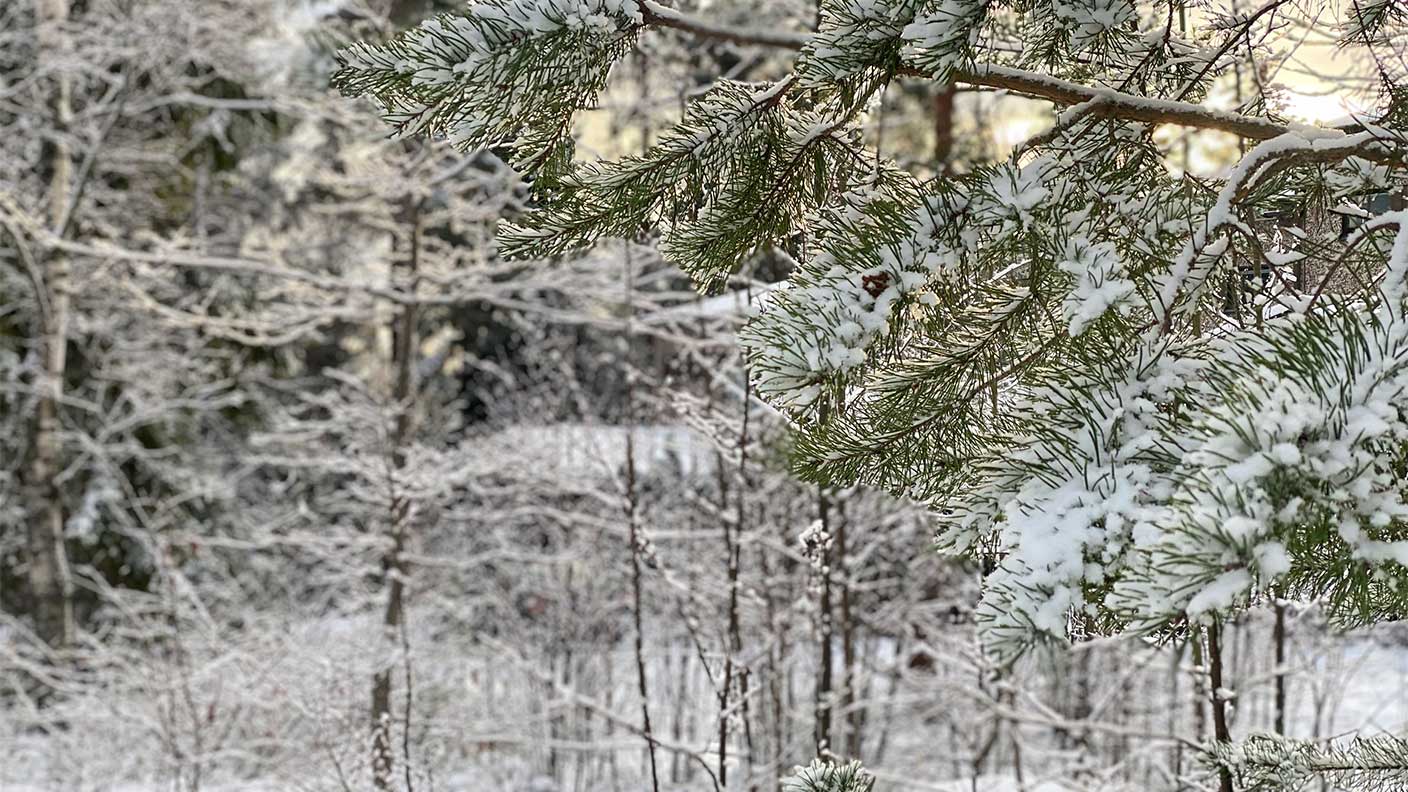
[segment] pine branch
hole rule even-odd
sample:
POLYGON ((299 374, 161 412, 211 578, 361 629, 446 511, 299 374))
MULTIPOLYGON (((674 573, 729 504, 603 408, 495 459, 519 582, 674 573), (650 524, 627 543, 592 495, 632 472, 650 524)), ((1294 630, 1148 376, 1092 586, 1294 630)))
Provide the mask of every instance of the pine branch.
POLYGON ((875 783, 875 778, 863 769, 858 761, 853 761, 846 764, 837 764, 816 758, 809 766, 794 768, 793 774, 784 779, 782 783, 782 792, 871 792, 875 783))
POLYGON ((1318 783, 1332 783, 1340 788, 1376 792, 1396 792, 1408 788, 1408 740, 1392 735, 1356 738, 1347 742, 1325 745, 1273 735, 1256 735, 1238 744, 1220 744, 1214 747, 1211 758, 1213 763, 1238 775, 1238 788, 1251 792, 1286 792, 1309 788, 1318 783))
POLYGON ((706 291, 719 289, 739 262, 755 248, 787 237, 804 217, 820 208, 848 185, 861 164, 858 140, 839 132, 847 116, 797 109, 788 98, 796 80, 789 78, 766 86, 723 81, 690 107, 685 119, 644 155, 572 167, 557 180, 539 187, 543 207, 499 232, 504 254, 513 257, 547 257, 583 248, 606 236, 632 237, 658 225, 664 227, 662 250, 706 291))
POLYGON ((382 45, 358 43, 337 54, 341 65, 331 84, 348 96, 371 96, 383 107, 384 115, 401 136, 428 135, 449 138, 465 150, 504 146, 512 152, 514 165, 527 172, 553 174, 570 160, 570 125, 575 112, 594 103, 607 80, 612 64, 631 50, 643 23, 637 4, 624 0, 537 3, 524 0, 492 0, 472 4, 461 14, 445 14, 421 24, 382 45))
MULTIPOLYGON (((1105 86, 1087 85, 997 63, 979 62, 967 67, 957 66, 939 77, 934 69, 922 69, 912 65, 899 66, 895 71, 902 76, 949 79, 960 85, 1001 90, 1067 107, 1090 105, 1086 112, 1097 118, 1152 124, 1172 124, 1192 128, 1222 131, 1252 140, 1264 140, 1291 133, 1307 136, 1343 134, 1335 130, 1215 109, 1195 103, 1141 96, 1105 86)), ((801 50, 813 40, 807 34, 771 34, 725 27, 689 16, 648 1, 644 4, 646 24, 677 29, 702 37, 755 45, 801 50)))
MULTIPOLYGON (((462 145, 505 145, 532 178, 533 210, 500 230, 505 254, 554 258, 605 239, 659 232, 661 250, 706 289, 720 288, 745 258, 766 245, 801 250, 787 286, 771 290, 741 334, 756 391, 798 425, 798 469, 824 483, 874 485, 930 501, 940 516, 940 544, 991 564, 977 616, 989 649, 1010 658, 1035 645, 1103 632, 1148 631, 1242 609, 1275 593, 1322 598, 1343 622, 1369 622, 1408 611, 1408 580, 1400 560, 1407 537, 1408 412, 1398 406, 1408 387, 1408 212, 1363 212, 1361 229, 1339 240, 1319 218, 1330 203, 1404 190, 1403 135, 1387 121, 1354 132, 1288 123, 1268 113, 1221 111, 1193 101, 1242 58, 1240 41, 1277 28, 1280 0, 1225 21, 1224 42, 1203 47, 1173 35, 1173 8, 1156 20, 1121 2, 1091 13, 1063 3, 994 9, 977 0, 824 0, 813 36, 721 27, 650 1, 489 0, 378 47, 354 50, 340 79, 345 90, 379 97, 403 132, 457 135, 462 145), (572 115, 596 98, 613 64, 646 28, 669 28, 704 39, 798 51, 794 73, 769 85, 722 82, 690 105, 683 120, 646 153, 613 162, 572 163, 572 115), (1013 159, 922 183, 867 151, 856 119, 887 84, 907 76, 1001 90, 1066 107, 1053 129, 1028 141, 1013 159), (1151 127, 1168 123, 1261 141, 1221 180, 1172 179, 1151 127)), ((1368 46, 1398 23, 1387 6, 1366 7, 1361 28, 1368 46)))
POLYGON ((677 11, 652 0, 645 0, 641 4, 642 17, 645 25, 675 29, 699 38, 752 46, 774 47, 795 50, 801 49, 811 38, 809 34, 739 28, 711 22, 677 11))

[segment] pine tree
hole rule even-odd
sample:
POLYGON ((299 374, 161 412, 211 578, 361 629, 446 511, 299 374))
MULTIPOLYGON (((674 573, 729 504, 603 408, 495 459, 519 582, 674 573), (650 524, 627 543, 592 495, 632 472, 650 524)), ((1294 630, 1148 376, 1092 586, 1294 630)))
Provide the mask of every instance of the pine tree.
MULTIPOLYGON (((504 253, 521 257, 556 257, 607 237, 658 234, 662 251, 707 290, 718 290, 755 250, 782 247, 801 261, 784 288, 771 291, 742 335, 757 393, 788 415, 797 429, 798 469, 824 485, 870 484, 929 503, 943 549, 983 557, 991 565, 978 613, 988 649, 1001 660, 1090 635, 1132 632, 1170 640, 1216 628, 1219 619, 1279 597, 1318 601, 1344 625, 1400 618, 1408 611, 1408 504, 1405 500, 1408 366, 1408 213, 1370 210, 1366 195, 1401 195, 1404 185, 1403 6, 1390 2, 1352 4, 1337 23, 1344 51, 1375 66, 1378 108, 1339 128, 1291 123, 1261 75, 1298 11, 1281 1, 1217 16, 1184 3, 931 0, 824 0, 814 35, 759 34, 694 19, 650 0, 484 0, 381 43, 346 50, 335 85, 377 101, 400 133, 446 136, 465 148, 500 147, 531 182, 535 209, 499 230, 504 253), (572 119, 604 90, 614 64, 654 27, 800 50, 789 75, 765 84, 719 81, 645 154, 613 161, 574 161, 572 119), (905 172, 869 147, 859 122, 890 84, 903 78, 996 89, 1053 103, 1053 127, 1016 148, 1008 160, 933 179, 905 172), (1250 148, 1222 178, 1175 177, 1155 129, 1169 125, 1234 134, 1250 148), (1215 83, 1257 74, 1255 95, 1228 111, 1208 104, 1215 83), (1204 33, 1186 34, 1174 20, 1201 13, 1204 33), (1324 220, 1332 206, 1347 214, 1343 235, 1324 220)), ((1328 758, 1279 742, 1239 754, 1241 761, 1372 772, 1405 758, 1397 743, 1356 744, 1328 758)), ((1236 764, 1219 745, 1224 790, 1236 764)))

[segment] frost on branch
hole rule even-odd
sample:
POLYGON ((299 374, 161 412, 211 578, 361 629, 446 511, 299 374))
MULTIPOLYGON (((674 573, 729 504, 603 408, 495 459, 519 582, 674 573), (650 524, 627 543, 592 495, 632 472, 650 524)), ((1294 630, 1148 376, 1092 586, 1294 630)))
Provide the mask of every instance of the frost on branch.
POLYGON ((1063 312, 1069 323, 1068 328, 1072 336, 1078 335, 1107 311, 1120 306, 1135 290, 1134 284, 1123 277, 1123 263, 1113 245, 1107 242, 1094 243, 1083 237, 1075 237, 1067 243, 1066 257, 1057 265, 1076 280, 1075 286, 1063 303, 1063 312))
POLYGON ((805 85, 817 86, 833 83, 851 89, 869 83, 888 81, 901 64, 900 54, 904 44, 902 33, 922 4, 919 0, 838 0, 820 4, 821 21, 817 31, 805 49, 796 69, 805 85))
POLYGON ((957 498, 941 520, 940 543, 955 550, 987 549, 1000 555, 998 567, 988 578, 979 611, 991 646, 1001 654, 1014 654, 1043 639, 1061 639, 1069 632, 1090 633, 1109 621, 1102 598, 1126 567, 1136 539, 1158 518, 1172 485, 1159 464, 1167 433, 1166 414, 1196 363, 1178 360, 1165 349, 1152 346, 1126 360, 1074 359, 1066 371, 1045 370, 1044 383, 1013 397, 1012 409, 1033 419, 1007 436, 1002 453, 979 461, 968 496, 957 498))
POLYGON ((643 17, 636 0, 492 0, 470 4, 462 14, 445 14, 408 31, 386 44, 358 43, 339 54, 342 66, 332 84, 346 94, 371 96, 382 105, 386 118, 403 136, 428 135, 447 137, 466 150, 505 145, 513 150, 515 164, 531 172, 547 165, 559 166, 570 157, 570 124, 575 110, 593 103, 605 84, 613 62, 631 49, 643 17))
POLYGON ((816 230, 821 250, 789 284, 766 297, 762 318, 749 324, 741 339, 753 358, 758 392, 778 404, 799 410, 816 404, 825 378, 850 374, 865 364, 869 350, 891 333, 892 316, 897 320, 907 312, 902 308, 933 300, 920 291, 932 280, 957 271, 962 253, 961 241, 949 235, 963 199, 954 193, 918 197, 914 185, 894 178, 888 183, 872 183, 845 194, 842 205, 826 212, 816 230))
POLYGON ((1408 429, 1403 397, 1408 385, 1408 324, 1388 311, 1345 311, 1337 316, 1287 317, 1256 335, 1244 334, 1215 342, 1198 380, 1188 386, 1186 400, 1199 406, 1187 416, 1177 443, 1183 452, 1172 472, 1176 487, 1156 528, 1137 536, 1139 560, 1136 572, 1119 585, 1113 601, 1137 620, 1156 623, 1181 610, 1193 615, 1232 607, 1274 590, 1325 601, 1347 622, 1366 623, 1385 618, 1402 618, 1408 545, 1403 475, 1408 429))
POLYGON ((794 768, 794 773, 782 781, 782 792, 871 792, 875 783, 874 777, 862 768, 860 762, 854 761, 844 764, 835 764, 817 758, 808 766, 794 768))
MULTIPOLYGON (((1408 611, 1404 572, 1399 360, 1408 269, 1408 214, 1363 209, 1364 190, 1402 191, 1404 138, 1396 125, 1367 123, 1357 132, 1288 124, 1266 112, 1267 95, 1234 112, 1198 105, 1215 81, 1240 69, 1242 42, 1277 33, 1279 4, 1218 19, 1212 35, 1184 38, 1174 21, 1179 7, 1118 0, 1011 4, 956 0, 827 0, 791 75, 764 84, 722 81, 690 103, 681 122, 647 153, 613 162, 561 163, 534 184, 535 209, 500 231, 505 250, 517 256, 556 256, 608 237, 659 233, 661 251, 706 289, 720 289, 754 250, 774 246, 797 264, 785 285, 769 291, 741 336, 758 393, 795 423, 798 470, 825 485, 870 485, 925 501, 937 516, 941 546, 984 557, 993 570, 977 615, 991 647, 1010 656, 1040 643, 1131 629, 1153 632, 1285 594, 1324 599, 1352 622, 1408 611), (1003 159, 929 181, 907 174, 865 145, 860 115, 892 80, 917 74, 974 87, 1017 91, 1055 103, 1055 127, 1003 159), (1235 166, 1208 182, 1173 178, 1153 128, 1172 122, 1235 132, 1249 151, 1235 166), (1338 239, 1323 221, 1329 198, 1351 206, 1355 227, 1338 239)), ((564 139, 573 112, 596 96, 614 60, 643 28, 658 24, 719 36, 671 9, 623 4, 508 3, 495 0, 379 48, 353 50, 346 75, 382 74, 350 87, 398 101, 432 124, 403 128, 452 135, 463 125, 473 146, 511 141, 527 159, 564 139), (468 25, 489 44, 447 48, 448 31, 468 25)), ((1387 6, 1372 3, 1345 22, 1371 38, 1399 30, 1387 6)))
POLYGON ((798 109, 788 97, 792 79, 770 84, 721 81, 690 107, 686 117, 646 154, 611 161, 580 164, 565 172, 557 182, 540 188, 545 206, 501 230, 504 253, 513 256, 553 256, 584 247, 606 236, 632 237, 656 225, 662 229, 662 252, 692 276, 703 291, 719 289, 742 258, 761 245, 785 238, 806 215, 818 209, 851 181, 857 163, 853 133, 819 111, 798 109))
POLYGON ((1299 740, 1271 734, 1258 734, 1239 744, 1216 745, 1212 750, 1213 761, 1235 773, 1239 782, 1236 788, 1256 792, 1275 792, 1314 788, 1318 784, 1332 783, 1336 789, 1383 790, 1401 789, 1408 778, 1408 741, 1388 734, 1322 743, 1315 741, 1299 740))
POLYGON ((905 47, 905 54, 909 61, 940 80, 947 79, 953 70, 971 59, 970 51, 977 40, 987 13, 989 4, 980 0, 941 0, 928 4, 902 31, 905 47))
MULTIPOLYGON (((973 454, 983 453, 1006 418, 992 387, 1013 362, 1066 344, 1068 320, 1053 322, 1064 311, 1085 326, 1110 330, 1132 322, 1138 273, 1150 267, 1150 256, 1172 250, 1157 200, 1167 188, 1155 183, 1091 204, 1089 198, 1103 174, 1076 170, 1060 158, 1040 157, 1028 163, 979 169, 967 177, 926 186, 905 205, 925 207, 922 211, 893 209, 881 201, 827 213, 818 228, 820 253, 787 288, 771 294, 742 336, 752 355, 760 393, 808 416, 800 442, 806 469, 818 476, 861 482, 925 498, 953 492, 950 475, 969 476, 973 454), (1099 231, 1105 240, 1083 270, 1078 266, 1079 240, 1099 231), (872 294, 882 273, 885 288, 872 294)), ((1128 160, 1111 160, 1109 168, 1128 168, 1128 160)))

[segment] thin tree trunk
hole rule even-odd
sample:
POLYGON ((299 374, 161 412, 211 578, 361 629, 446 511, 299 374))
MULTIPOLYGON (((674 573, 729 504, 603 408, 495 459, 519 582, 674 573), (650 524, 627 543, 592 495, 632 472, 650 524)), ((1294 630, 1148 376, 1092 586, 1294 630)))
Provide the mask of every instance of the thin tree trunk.
POLYGON ((1273 632, 1275 673, 1274 722, 1273 727, 1276 734, 1285 735, 1286 731, 1285 721, 1287 704, 1287 693, 1285 671, 1286 629, 1286 605, 1278 601, 1275 606, 1274 613, 1275 617, 1273 632))
MULTIPOLYGON (((1215 617, 1207 629, 1209 664, 1209 676, 1215 741, 1226 746, 1231 740, 1227 717, 1223 683, 1223 667, 1220 640, 1220 623, 1215 617)), ((1219 792, 1234 792, 1229 768, 1219 765, 1219 792)))
MULTIPOLYGON (((674 742, 679 745, 684 739, 684 721, 688 694, 687 683, 690 674, 689 661, 689 648, 681 645, 679 655, 673 721, 671 735, 674 742)), ((674 752, 671 759, 671 782, 677 784, 684 780, 683 758, 680 753, 674 752)))
MULTIPOLYGON (((739 468, 740 476, 735 497, 735 511, 731 519, 727 511, 729 497, 728 474, 722 453, 717 454, 719 489, 719 508, 722 515, 722 535, 725 552, 726 574, 728 585, 727 624, 727 640, 724 653, 724 670, 719 691, 718 739, 719 743, 718 778, 721 787, 727 788, 728 725, 731 693, 735 683, 735 658, 741 653, 741 634, 738 597, 740 565, 740 540, 738 533, 741 529, 744 516, 746 489, 743 478, 743 469, 746 464, 746 449, 748 426, 748 392, 745 385, 744 410, 739 440, 739 468)), ((740 678, 746 678, 744 670, 739 669, 740 678)), ((746 695, 746 682, 742 687, 746 695)))
POLYGON ((638 689, 641 701, 642 729, 646 743, 653 791, 660 792, 655 746, 650 717, 646 667, 644 659, 642 613, 643 604, 641 563, 642 541, 638 531, 636 482, 633 438, 628 428, 626 443, 626 498, 629 539, 631 548, 633 615, 635 634, 634 649, 637 672, 638 689))
MULTIPOLYGON (((727 764, 729 731, 728 726, 729 714, 730 691, 733 681, 733 652, 730 645, 725 647, 724 670, 718 693, 719 706, 718 729, 718 765, 717 776, 721 787, 727 790, 727 764)), ((728 571, 731 577, 734 573, 734 566, 732 560, 732 545, 729 536, 730 531, 727 518, 724 519, 723 524, 728 571)), ((730 597, 734 596, 735 589, 730 585, 730 597)))
MULTIPOLYGON (((392 361, 396 374, 393 397, 397 412, 390 449, 392 467, 390 528, 391 548, 382 560, 383 575, 387 585, 387 601, 383 616, 383 632, 388 644, 395 641, 401 633, 405 617, 404 605, 407 570, 404 557, 411 513, 411 502, 395 480, 395 473, 405 466, 405 447, 411 431, 414 372, 417 345, 416 334, 417 312, 415 302, 406 302, 398 316, 392 361)), ((374 672, 371 695, 372 763, 374 786, 378 789, 389 789, 394 768, 391 734, 391 667, 387 666, 374 672)), ((406 216, 410 231, 406 270, 413 280, 418 272, 420 211, 419 203, 408 199, 406 216)))
MULTIPOLYGON (((764 589, 766 619, 773 634, 772 645, 769 649, 766 670, 770 720, 768 764, 769 771, 777 779, 774 787, 780 791, 782 760, 785 749, 782 728, 784 713, 783 709, 781 668, 786 649, 786 628, 779 618, 777 612, 776 600, 770 591, 764 589)), ((766 549, 760 546, 758 550, 758 567, 763 580, 772 580, 772 571, 766 549)))
POLYGON ((1093 649, 1088 648, 1078 653, 1075 661, 1076 671, 1076 702, 1072 713, 1074 720, 1081 724, 1075 738, 1075 743, 1083 754, 1089 754, 1094 750, 1092 735, 1086 723, 1093 711, 1092 698, 1092 685, 1096 660, 1093 649))
MULTIPOLYGON (((1169 674, 1170 692, 1168 700, 1176 705, 1168 707, 1167 733, 1171 736, 1176 735, 1179 721, 1176 702, 1180 700, 1180 687, 1179 682, 1183 649, 1182 645, 1174 644, 1170 665, 1169 674)), ((1182 757, 1183 745, 1182 741, 1174 741, 1171 750, 1172 754, 1170 760, 1174 778, 1179 778, 1182 773, 1182 757)))
MULTIPOLYGON (((729 566, 729 613, 730 655, 736 658, 742 654, 741 623, 739 605, 739 595, 741 568, 741 549, 746 520, 746 509, 749 484, 747 473, 751 399, 752 395, 748 369, 745 362, 742 370, 744 386, 741 423, 738 441, 738 472, 739 478, 735 493, 735 518, 730 545, 729 566)), ((755 758, 749 703, 749 670, 746 665, 739 669, 739 686, 741 715, 747 756, 747 774, 750 778, 755 758)))
POLYGON ((1191 641, 1192 681, 1192 693, 1194 728, 1194 738, 1201 743, 1207 736, 1207 675, 1204 663, 1203 639, 1194 626, 1191 641))
POLYGON ((835 547, 835 565, 840 585, 839 596, 840 626, 842 649, 842 677, 840 705, 845 726, 844 752, 847 758, 858 758, 861 753, 861 730, 859 713, 856 707, 855 638, 855 624, 852 617, 849 572, 847 561, 847 537, 848 524, 843 502, 837 504, 838 520, 835 547))
POLYGON ((660 790, 655 746, 650 717, 646 666, 644 660, 642 611, 643 610, 641 556, 645 545, 639 531, 638 500, 633 434, 635 420, 634 401, 635 374, 632 367, 634 302, 634 272, 629 241, 624 248, 625 275, 626 351, 625 369, 626 373, 625 410, 626 416, 625 505, 631 551, 633 611, 635 634, 634 650, 637 669, 638 689, 641 701, 642 725, 654 792, 660 790))
MULTIPOLYGON (((70 309, 70 274, 67 258, 53 251, 44 256, 42 293, 37 296, 42 306, 42 367, 34 430, 34 448, 29 474, 28 578, 37 636, 55 649, 65 647, 74 642, 73 586, 64 540, 64 519, 58 475, 61 469, 60 412, 66 366, 67 333, 70 309)), ((54 136, 50 158, 49 223, 57 228, 68 212, 72 175, 71 153, 65 139, 72 116, 70 79, 60 71, 52 108, 60 132, 54 136)), ((41 53, 61 53, 67 46, 67 34, 60 29, 69 19, 68 0, 42 0, 40 7, 41 53)))
POLYGON ((832 619, 830 524, 830 501, 823 489, 818 489, 818 512, 823 541, 820 551, 821 555, 820 592, 818 614, 819 637, 818 644, 818 671, 814 704, 815 716, 815 751, 820 758, 830 755, 833 676, 832 649, 833 626, 832 619))
POLYGON ((933 125, 935 136, 934 157, 936 170, 941 173, 947 173, 951 164, 954 138, 953 127, 956 90, 953 82, 938 84, 933 99, 933 125))
MULTIPOLYGON (((1014 777, 1019 792, 1025 792, 1027 788, 1025 781, 1025 774, 1022 756, 1022 737, 1018 723, 1014 720, 1008 723, 1008 734, 1011 746, 1014 777)), ((1009 703, 1015 703, 1015 692, 1011 692, 1009 703)))

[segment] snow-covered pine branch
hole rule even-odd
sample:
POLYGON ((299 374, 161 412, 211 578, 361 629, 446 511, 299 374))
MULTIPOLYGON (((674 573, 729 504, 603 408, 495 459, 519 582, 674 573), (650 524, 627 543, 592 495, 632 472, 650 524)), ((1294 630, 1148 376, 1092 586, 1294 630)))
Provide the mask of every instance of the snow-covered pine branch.
POLYGON ((465 149, 506 145, 514 151, 514 162, 528 172, 564 166, 571 156, 570 129, 574 111, 595 101, 615 60, 630 50, 643 20, 637 0, 605 0, 546 2, 539 0, 507 0, 470 6, 465 13, 439 16, 383 45, 356 44, 341 53, 342 68, 333 83, 346 92, 375 96, 401 135, 429 134, 447 137, 465 149))
POLYGON ((1214 751, 1215 761, 1231 769, 1237 776, 1239 788, 1252 792, 1280 792, 1310 788, 1318 782, 1330 782, 1340 788, 1376 792, 1402 789, 1408 778, 1408 741, 1389 735, 1377 735, 1323 745, 1269 734, 1255 736, 1237 745, 1219 746, 1214 751))
POLYGON ((832 763, 817 758, 808 766, 794 768, 794 772, 782 781, 782 792, 870 792, 875 783, 875 778, 865 771, 857 761, 841 764, 832 763))
MULTIPOLYGON (((1365 212, 1371 194, 1402 196, 1408 182, 1397 62, 1402 55, 1401 19, 1384 3, 1344 9, 1342 46, 1375 64, 1382 106, 1342 129, 1287 122, 1263 71, 1231 109, 1212 106, 1213 87, 1276 55, 1278 38, 1305 21, 1290 4, 1274 1, 1217 19, 1213 32, 1186 37, 1174 19, 1192 10, 1177 2, 990 3, 961 0, 823 0, 817 31, 801 45, 791 74, 764 85, 723 82, 692 102, 681 122, 644 155, 619 161, 540 164, 549 145, 565 153, 573 116, 604 89, 613 61, 652 25, 740 43, 750 37, 651 6, 615 5, 586 33, 569 24, 529 25, 503 41, 502 69, 480 72, 475 53, 435 49, 446 20, 349 55, 338 83, 352 93, 378 94, 402 129, 452 135, 466 123, 468 144, 509 146, 533 177, 534 208, 502 234, 509 253, 552 257, 607 237, 660 233, 663 252, 713 291, 756 249, 780 247, 799 262, 785 287, 770 290, 742 335, 757 393, 788 415, 797 431, 798 469, 823 485, 874 485, 930 504, 944 548, 984 558, 990 570, 976 614, 988 650, 1007 662, 1034 648, 1109 633, 1206 637, 1217 677, 1222 618, 1279 597, 1317 601, 1342 623, 1359 624, 1408 616, 1408 507, 1405 500, 1408 235, 1402 210, 1365 212), (1020 145, 1009 159, 932 179, 904 173, 862 136, 860 120, 892 82, 917 77, 1048 100, 1059 113, 1054 128, 1020 145), (1231 133, 1242 140, 1242 159, 1212 181, 1176 176, 1154 132, 1160 124, 1231 133), (572 35, 589 44, 548 61, 543 41, 572 35), (1346 235, 1328 217, 1346 203, 1361 225, 1346 235)), ((493 0, 470 5, 463 19, 512 17, 524 3, 493 0)), ((1223 691, 1212 681, 1217 741, 1228 741, 1223 691)), ((579 4, 544 0, 527 5, 552 20, 579 4)))
POLYGON ((630 237, 650 228, 660 228, 663 250, 705 289, 718 290, 743 258, 764 242, 784 240, 865 164, 857 159, 858 140, 831 117, 796 107, 787 95, 795 83, 791 78, 771 84, 719 83, 690 107, 687 117, 646 154, 616 161, 581 164, 549 185, 537 187, 545 200, 543 208, 501 228, 502 251, 511 256, 553 257, 586 246, 605 236, 630 237))
MULTIPOLYGON (((947 545, 997 557, 984 614, 995 649, 1014 653, 1042 640, 1136 626, 1147 629, 1287 591, 1329 599, 1347 614, 1408 608, 1408 591, 1386 599, 1363 587, 1315 585, 1309 570, 1327 570, 1324 553, 1389 574, 1401 540, 1395 478, 1399 414, 1392 398, 1404 253, 1396 230, 1375 220, 1346 245, 1311 227, 1278 236, 1286 250, 1270 250, 1265 207, 1311 200, 1295 192, 1306 171, 1348 174, 1369 160, 1384 168, 1390 191, 1402 183, 1402 137, 1383 123, 1354 134, 1193 104, 1234 60, 1223 40, 1185 41, 1171 28, 1176 7, 1116 0, 1092 5, 832 0, 822 4, 821 27, 802 48, 795 75, 759 88, 723 83, 693 103, 681 125, 639 159, 565 166, 534 184, 540 207, 504 233, 510 252, 550 256, 614 235, 659 229, 664 251, 711 290, 756 246, 809 244, 789 287, 772 291, 743 335, 759 393, 792 415, 800 430, 801 468, 821 481, 877 485, 932 502, 947 545), (852 120, 886 84, 906 73, 1001 87, 1073 108, 1055 130, 1004 163, 939 181, 920 181, 873 159, 852 120), (1291 391, 1298 406, 1325 405, 1295 426, 1293 446, 1270 464, 1308 465, 1321 484, 1300 486, 1295 510, 1283 484, 1248 475, 1233 493, 1209 478, 1219 467, 1195 454, 1230 410, 1259 415, 1291 391), (1261 140, 1228 175, 1214 198, 1169 174, 1150 132, 1157 123, 1187 124, 1261 140), (1165 546, 1190 530, 1198 503, 1251 503, 1270 497, 1255 524, 1220 546, 1197 534, 1173 578, 1165 546), (1360 517, 1308 518, 1360 485, 1380 499, 1355 499, 1360 517), (1358 460, 1336 474, 1306 460, 1315 443, 1358 460), (1343 415, 1377 415, 1372 436, 1343 415), (1339 395, 1358 382, 1376 383, 1349 404, 1339 395), (1153 613, 1151 591, 1179 593, 1153 613), (1307 354, 1327 369, 1302 377, 1307 354), (1361 288, 1346 288, 1342 274, 1352 269, 1361 288), (1369 366, 1359 348, 1380 350, 1369 366)), ((520 19, 496 62, 515 65, 491 73, 526 97, 544 70, 566 77, 531 109, 487 104, 472 145, 530 142, 567 134, 571 114, 599 91, 619 51, 599 42, 597 57, 541 61, 539 37, 590 35, 623 42, 654 22, 711 36, 711 27, 671 12, 626 5, 599 8, 587 34, 565 15, 576 3, 489 1, 404 35, 387 48, 357 48, 348 57, 339 83, 354 93, 386 90, 369 75, 397 72, 396 98, 439 120, 482 109, 464 100, 489 90, 475 53, 439 46, 447 31, 483 19, 520 19)), ((1223 22, 1229 36, 1271 35, 1284 8, 1274 3, 1223 22)), ((1219 445, 1227 466, 1240 470, 1264 448, 1244 432, 1239 452, 1219 445)), ((427 129, 453 135, 451 122, 427 129)))

